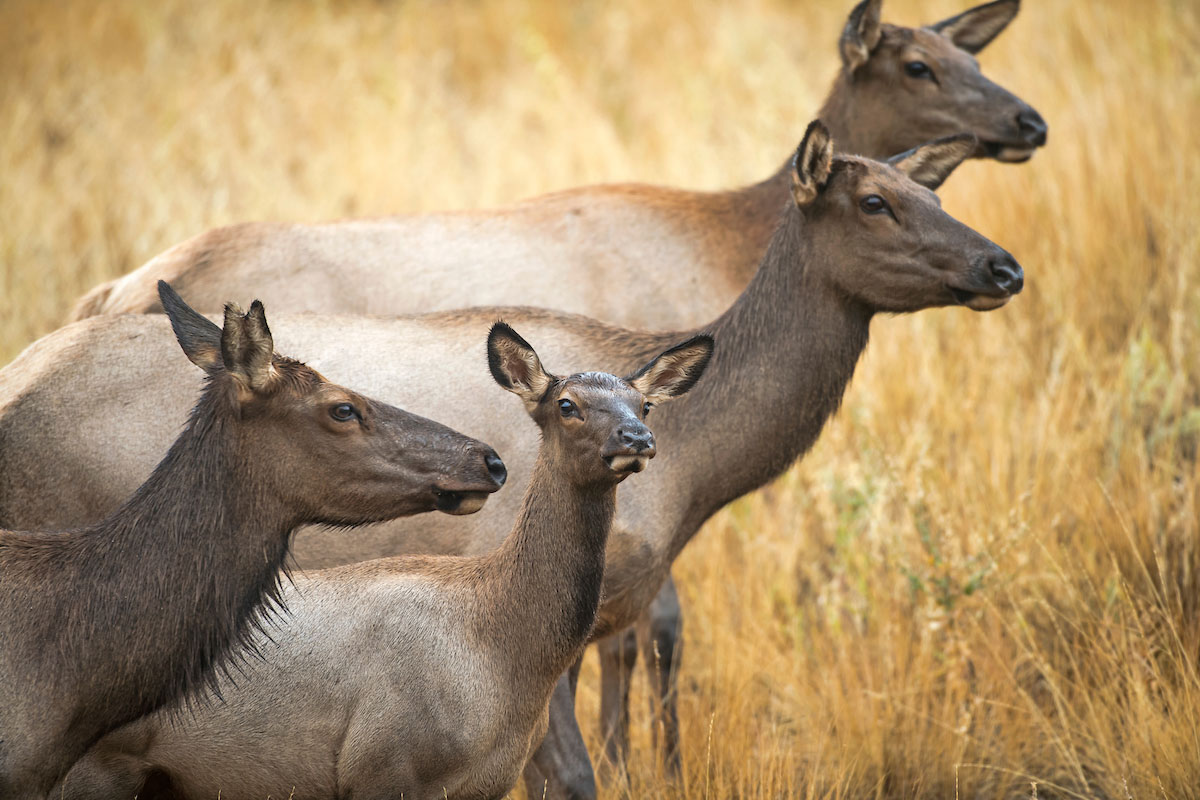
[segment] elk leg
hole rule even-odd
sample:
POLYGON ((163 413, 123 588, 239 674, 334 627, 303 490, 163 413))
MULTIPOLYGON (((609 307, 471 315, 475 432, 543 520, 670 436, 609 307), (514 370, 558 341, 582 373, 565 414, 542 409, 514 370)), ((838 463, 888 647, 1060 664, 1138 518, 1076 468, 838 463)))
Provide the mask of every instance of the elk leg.
POLYGON ((638 652, 637 631, 631 627, 597 643, 601 676, 600 716, 606 758, 602 765, 602 775, 607 778, 609 774, 618 775, 626 769, 629 752, 629 699, 631 680, 636 664, 638 652))
POLYGON ((678 672, 681 658, 682 640, 682 610, 672 577, 668 576, 659 592, 637 624, 637 635, 652 689, 650 698, 653 741, 669 776, 678 779, 682 773, 679 739, 677 699, 678 672))
POLYGON ((590 760, 575 714, 575 697, 581 660, 575 663, 557 682, 550 701, 548 730, 544 740, 533 755, 524 772, 527 796, 532 800, 596 800, 597 793, 595 780, 590 760))

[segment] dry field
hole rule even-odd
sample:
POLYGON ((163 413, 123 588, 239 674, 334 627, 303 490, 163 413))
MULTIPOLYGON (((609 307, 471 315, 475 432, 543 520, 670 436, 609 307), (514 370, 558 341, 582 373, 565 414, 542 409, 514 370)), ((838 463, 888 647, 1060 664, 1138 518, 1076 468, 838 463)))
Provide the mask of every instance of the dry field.
MULTIPOLYGON (((688 617, 681 702, 686 747, 684 784, 671 787, 656 769, 643 702, 638 702, 629 797, 790 798, 1196 797, 1200 792, 1200 466, 1200 10, 1194 0, 1144 2, 1029 0, 1012 26, 982 56, 985 71, 1035 105, 1050 122, 1050 145, 1023 167, 969 162, 944 187, 944 207, 1011 250, 1027 269, 1027 291, 992 315, 950 309, 875 321, 872 342, 840 412, 810 456, 775 484, 718 515, 676 565, 688 617)), ((308 220, 496 204, 566 186, 625 178, 700 188, 730 187, 766 177, 794 146, 836 71, 836 38, 852 2, 454 2, 6 2, 0 7, 0 364, 61 321, 73 298, 99 280, 125 272, 177 241, 213 226, 250 219, 308 220)), ((962 0, 886 0, 884 19, 915 25, 958 13, 962 0)), ((596 680, 589 660, 579 708, 596 753, 596 680)))

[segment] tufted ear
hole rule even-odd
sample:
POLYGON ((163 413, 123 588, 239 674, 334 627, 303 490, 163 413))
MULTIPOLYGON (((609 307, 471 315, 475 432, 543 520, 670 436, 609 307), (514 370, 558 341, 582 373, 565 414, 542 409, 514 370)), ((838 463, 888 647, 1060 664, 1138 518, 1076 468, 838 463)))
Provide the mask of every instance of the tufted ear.
POLYGON ((273 339, 265 318, 265 311, 261 302, 255 299, 248 312, 244 312, 237 305, 230 303, 225 306, 224 326, 221 338, 221 353, 225 368, 245 388, 257 393, 268 391, 277 374, 272 364, 274 350, 273 339))
POLYGON ((886 162, 902 172, 915 182, 931 190, 936 190, 949 176, 977 147, 977 139, 973 134, 963 133, 929 142, 890 158, 886 162))
POLYGON ((833 147, 829 132, 820 120, 814 120, 809 125, 793 159, 792 178, 792 189, 794 200, 798 206, 804 206, 812 202, 823 188, 829 176, 832 164, 833 147))
POLYGON ((221 355, 221 328, 186 304, 175 290, 165 281, 159 280, 157 286, 159 297, 165 312, 170 321, 178 342, 186 355, 194 364, 210 374, 219 370, 224 366, 221 355))
POLYGON ((848 72, 852 73, 868 61, 871 53, 879 43, 881 36, 881 19, 880 15, 882 0, 862 0, 850 13, 839 43, 839 47, 844 66, 848 72))
POLYGON ((989 44, 1009 24, 1019 11, 1021 0, 994 0, 927 27, 949 38, 958 47, 972 54, 976 54, 989 44))
POLYGON ((506 323, 497 321, 489 332, 487 344, 489 368, 495 380, 504 388, 518 395, 525 402, 527 409, 532 410, 539 402, 556 378, 544 370, 536 353, 530 345, 506 323))
POLYGON ((714 341, 711 336, 701 334, 666 350, 625 380, 646 397, 649 402, 657 404, 682 395, 689 391, 702 376, 710 360, 714 347, 714 341))

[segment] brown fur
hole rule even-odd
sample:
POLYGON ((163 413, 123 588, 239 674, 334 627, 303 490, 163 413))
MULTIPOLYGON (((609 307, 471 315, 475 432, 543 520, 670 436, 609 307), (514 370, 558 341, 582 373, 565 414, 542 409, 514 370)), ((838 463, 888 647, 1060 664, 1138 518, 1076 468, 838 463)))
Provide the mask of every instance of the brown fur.
POLYGON ((219 668, 259 646, 255 634, 280 597, 279 577, 293 529, 303 524, 361 525, 432 509, 433 501, 426 478, 429 468, 449 471, 477 492, 497 489, 478 455, 485 446, 435 424, 333 386, 298 361, 272 356, 271 338, 260 303, 246 313, 227 308, 224 332, 163 290, 179 340, 189 356, 209 374, 186 428, 144 484, 105 520, 89 527, 63 532, 0 531, 0 797, 20 799, 42 797, 88 747, 106 732, 178 699, 195 699, 202 686, 216 687, 219 668), (329 404, 350 403, 363 410, 364 433, 346 432, 339 447, 313 433, 307 423, 314 410, 323 416, 329 404), (439 437, 448 445, 389 463, 378 451, 439 437), (372 489, 332 483, 331 478, 356 475, 377 485, 372 489))
MULTIPOLYGON (((736 303, 702 329, 720 342, 704 382, 655 418, 656 436, 668 455, 650 474, 621 490, 620 508, 607 553, 603 598, 593 638, 607 636, 634 622, 655 596, 676 555, 714 511, 777 476, 810 447, 839 402, 867 340, 870 321, 879 312, 906 312, 958 303, 982 311, 999 307, 1021 288, 1019 268, 1005 251, 943 212, 934 194, 893 167, 859 157, 836 156, 829 174, 803 177, 822 188, 814 201, 800 207, 789 197, 780 210, 781 223, 756 275, 736 303), (895 214, 863 212, 862 200, 877 193, 895 214)), ((125 483, 148 469, 138 450, 169 435, 153 415, 132 425, 114 419, 130 398, 161 409, 177 408, 190 388, 185 377, 160 369, 132 389, 113 377, 157 358, 152 315, 82 322, 51 335, 14 364, 22 375, 7 398, 8 374, 0 374, 0 440, 19 441, 12 458, 0 451, 0 482, 9 470, 35 475, 43 488, 21 487, 21 497, 10 500, 0 486, 0 519, 13 514, 101 514, 125 483), (76 385, 101 394, 104 403, 77 401, 76 385), (70 364, 51 355, 66 348, 55 341, 72 342, 70 364), (53 425, 31 424, 52 408, 53 425), (58 464, 54 475, 43 468, 50 458, 58 464)), ((533 448, 520 437, 517 409, 480 405, 487 388, 478 372, 484 356, 476 342, 494 319, 502 316, 528 333, 555 363, 588 365, 623 375, 683 335, 627 330, 576 316, 522 308, 481 308, 405 318, 299 316, 275 322, 279 338, 322 370, 411 407, 420 407, 486 436, 506 456, 516 484, 523 486, 533 462, 533 448)), ((506 529, 518 510, 504 492, 479 514, 455 525, 393 523, 339 539, 315 530, 300 534, 296 549, 303 565, 324 566, 407 552, 486 553, 499 544, 494 531, 506 529)), ((958 138, 929 145, 936 150, 963 152, 964 141, 958 138)), ((800 151, 823 139, 815 123, 800 151)), ((796 164, 827 164, 817 157, 796 164)))
MULTIPOLYGON (((676 329, 702 324, 729 306, 754 274, 789 192, 790 166, 785 163, 775 174, 755 185, 728 192, 698 192, 635 184, 594 186, 554 193, 500 209, 306 225, 250 224, 212 230, 169 250, 137 270, 86 295, 71 315, 76 321, 92 314, 158 311, 153 284, 159 277, 173 282, 202 309, 216 311, 228 295, 253 291, 278 310, 350 313, 410 313, 478 305, 534 305, 583 314, 631 328, 676 329)), ((840 44, 845 57, 848 34, 866 37, 853 45, 860 59, 845 63, 819 113, 843 151, 884 158, 935 138, 968 131, 980 141, 973 155, 1023 161, 1044 139, 1044 124, 1028 105, 981 74, 976 59, 932 28, 908 28, 878 24, 880 0, 863 0, 852 16, 873 21, 865 35, 849 24, 840 44), (928 64, 937 80, 906 76, 905 64, 917 58, 928 64), (1020 123, 1021 115, 1043 126, 1041 135, 1020 123)), ((975 44, 997 33, 1017 12, 1017 0, 1001 0, 957 16, 946 30, 975 44)))

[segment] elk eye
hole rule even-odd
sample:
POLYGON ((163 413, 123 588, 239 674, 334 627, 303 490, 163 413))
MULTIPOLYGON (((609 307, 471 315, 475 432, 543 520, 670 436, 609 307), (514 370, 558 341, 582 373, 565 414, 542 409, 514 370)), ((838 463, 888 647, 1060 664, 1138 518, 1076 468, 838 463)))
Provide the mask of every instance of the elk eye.
POLYGON ((933 79, 932 71, 926 63, 921 61, 909 61, 904 66, 906 73, 911 77, 919 79, 933 79))
POLYGON ((866 196, 860 200, 860 207, 866 214, 877 214, 889 212, 889 207, 886 201, 880 195, 872 194, 866 196))
POLYGON ((573 401, 563 398, 565 399, 560 399, 558 404, 563 417, 569 417, 573 415, 578 416, 577 408, 573 401))
POLYGON ((342 403, 333 406, 330 410, 330 414, 333 419, 340 422, 344 422, 349 421, 358 417, 358 413, 354 406, 348 403, 342 403))
POLYGON ((643 404, 643 417, 649 414, 650 411, 653 406, 651 402, 648 401, 643 404))

